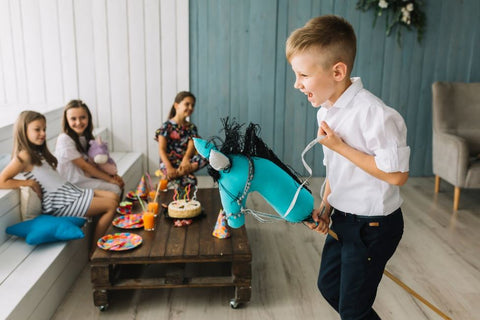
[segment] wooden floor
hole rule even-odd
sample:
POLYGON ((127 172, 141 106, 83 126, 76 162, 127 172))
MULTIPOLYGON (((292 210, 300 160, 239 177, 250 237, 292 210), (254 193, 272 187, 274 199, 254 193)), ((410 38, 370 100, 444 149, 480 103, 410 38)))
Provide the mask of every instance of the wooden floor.
MULTIPOLYGON (((322 298, 317 290, 316 283, 324 236, 311 231, 301 224, 275 223, 260 223, 250 217, 247 220, 247 229, 253 256, 252 268, 253 274, 251 301, 244 307, 234 310, 229 307, 229 301, 233 296, 233 288, 209 288, 121 291, 111 293, 111 305, 107 311, 101 312, 93 305, 89 271, 86 267, 57 311, 53 319, 116 319, 192 319, 196 320, 235 319, 340 319, 322 298)), ((434 177, 422 178, 411 178, 401 190, 405 201, 402 207, 405 220, 405 230, 403 238, 394 256, 387 265, 387 269, 398 278, 453 319, 480 319, 480 190, 462 190, 459 212, 452 213, 453 188, 446 183, 442 183, 440 193, 434 195, 434 177)), ((383 319, 443 319, 385 276, 380 285, 374 308, 383 319)), ((267 212, 273 211, 258 194, 251 194, 247 203, 248 207, 267 212)), ((311 179, 311 188, 318 194, 322 182, 321 178, 311 179)), ((200 179, 200 185, 211 186, 211 178, 200 179)))

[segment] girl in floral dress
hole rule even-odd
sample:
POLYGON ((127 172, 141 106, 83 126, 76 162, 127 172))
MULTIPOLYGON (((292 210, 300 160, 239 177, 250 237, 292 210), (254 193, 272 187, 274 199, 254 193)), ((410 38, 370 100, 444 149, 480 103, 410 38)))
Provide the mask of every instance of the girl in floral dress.
POLYGON ((164 123, 155 133, 155 140, 158 141, 160 161, 160 169, 168 180, 175 180, 181 187, 190 184, 196 185, 197 181, 193 173, 203 167, 207 164, 206 160, 196 153, 192 138, 198 136, 197 127, 186 119, 193 113, 196 100, 193 94, 186 91, 182 91, 177 94, 169 114, 169 120, 164 123))

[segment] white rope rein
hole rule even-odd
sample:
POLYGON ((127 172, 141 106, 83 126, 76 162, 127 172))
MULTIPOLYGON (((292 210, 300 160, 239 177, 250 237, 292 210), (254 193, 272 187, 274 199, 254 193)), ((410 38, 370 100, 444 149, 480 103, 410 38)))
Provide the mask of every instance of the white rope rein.
POLYGON ((249 214, 253 216, 257 221, 264 223, 271 222, 275 222, 283 220, 280 216, 272 214, 257 211, 250 209, 241 207, 241 213, 246 214, 244 215, 249 214))
POLYGON ((301 159, 303 164, 309 175, 303 182, 304 183, 300 184, 291 202, 289 207, 283 216, 283 218, 286 218, 291 211, 295 205, 299 194, 302 188, 308 181, 312 176, 312 171, 311 167, 307 164, 304 158, 305 154, 322 139, 325 137, 323 136, 318 136, 307 145, 303 151, 301 155, 301 159))
POLYGON ((275 222, 280 221, 285 219, 285 218, 291 211, 295 205, 299 194, 302 188, 311 177, 312 175, 312 170, 310 166, 306 162, 304 158, 305 154, 319 142, 325 136, 319 136, 313 140, 306 146, 301 155, 302 162, 306 170, 308 171, 309 175, 298 188, 291 202, 289 207, 284 215, 281 217, 277 215, 261 212, 241 207, 241 213, 245 214, 249 214, 253 216, 257 220, 262 223, 271 222, 275 222))

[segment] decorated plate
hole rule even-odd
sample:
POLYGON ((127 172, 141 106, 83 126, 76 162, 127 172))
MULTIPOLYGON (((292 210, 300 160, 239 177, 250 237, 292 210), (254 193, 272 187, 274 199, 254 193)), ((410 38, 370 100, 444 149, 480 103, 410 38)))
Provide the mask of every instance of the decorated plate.
POLYGON ((112 234, 106 235, 99 239, 97 242, 98 247, 105 250, 116 251, 130 250, 138 246, 142 243, 142 237, 136 234, 128 233, 116 233, 112 234))
MULTIPOLYGON (((125 198, 132 202, 134 201, 138 201, 138 198, 135 191, 130 191, 126 194, 125 198)), ((145 199, 147 198, 147 194, 143 194, 139 196, 141 197, 139 198, 145 199)))
POLYGON ((138 201, 138 197, 137 199, 135 192, 133 191, 129 191, 131 192, 128 192, 125 196, 126 199, 133 202, 134 201, 138 201))
POLYGON ((138 214, 126 214, 118 217, 113 220, 112 224, 117 227, 119 228, 126 229, 132 229, 139 228, 143 227, 143 221, 142 214, 140 213, 138 214))
POLYGON ((123 215, 127 214, 131 214, 132 210, 125 207, 117 207, 116 212, 123 215))

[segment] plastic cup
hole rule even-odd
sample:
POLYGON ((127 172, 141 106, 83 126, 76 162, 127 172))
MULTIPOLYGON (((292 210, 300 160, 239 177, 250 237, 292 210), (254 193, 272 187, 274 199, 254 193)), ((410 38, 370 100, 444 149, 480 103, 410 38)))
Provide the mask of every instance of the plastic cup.
POLYGON ((163 191, 167 191, 168 184, 168 180, 166 179, 161 179, 159 183, 160 183, 160 190, 163 191))
POLYGON ((152 212, 153 212, 155 217, 158 215, 158 211, 159 207, 158 206, 158 202, 150 202, 148 203, 148 207, 147 211, 152 212))
POLYGON ((154 217, 155 217, 153 212, 147 211, 148 212, 143 212, 143 216, 144 230, 149 231, 153 231, 154 229, 154 223, 155 221, 154 217))

